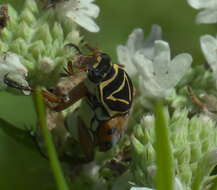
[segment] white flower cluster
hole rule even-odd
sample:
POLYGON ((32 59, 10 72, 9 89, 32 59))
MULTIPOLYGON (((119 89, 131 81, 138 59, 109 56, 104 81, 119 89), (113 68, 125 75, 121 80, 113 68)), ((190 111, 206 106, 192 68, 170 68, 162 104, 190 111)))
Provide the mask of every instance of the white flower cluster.
POLYGON ((65 16, 74 22, 91 32, 97 32, 99 31, 99 27, 98 26, 94 21, 93 19, 97 18, 100 10, 98 6, 93 3, 93 0, 68 0, 70 1, 65 1, 61 3, 57 6, 57 10, 60 14, 61 15, 65 16))
POLYGON ((171 60, 170 49, 168 43, 162 40, 158 40, 161 36, 161 30, 159 26, 153 25, 152 32, 147 40, 144 40, 143 33, 141 29, 137 29, 133 31, 128 40, 126 46, 118 46, 117 51, 119 60, 121 64, 126 65, 126 70, 132 75, 137 75, 139 78, 139 88, 144 96, 150 98, 162 98, 168 95, 181 79, 190 69, 192 58, 190 54, 183 53, 177 56, 171 60))
POLYGON ((217 21, 217 1, 215 0, 187 0, 190 5, 191 6, 196 9, 204 9, 199 13, 198 14, 196 20, 199 23, 216 23, 217 21))

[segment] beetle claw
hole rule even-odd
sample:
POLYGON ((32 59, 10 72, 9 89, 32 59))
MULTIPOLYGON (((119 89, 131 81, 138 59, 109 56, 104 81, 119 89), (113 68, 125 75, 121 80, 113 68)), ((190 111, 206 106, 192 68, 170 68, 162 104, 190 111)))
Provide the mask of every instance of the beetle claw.
POLYGON ((76 44, 70 43, 68 44, 65 45, 65 46, 73 48, 80 54, 83 54, 80 49, 76 44))

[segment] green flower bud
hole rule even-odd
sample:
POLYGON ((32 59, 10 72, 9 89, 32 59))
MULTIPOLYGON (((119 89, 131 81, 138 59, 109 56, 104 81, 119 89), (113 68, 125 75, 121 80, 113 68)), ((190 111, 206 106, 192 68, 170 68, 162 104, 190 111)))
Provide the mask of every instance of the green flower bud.
POLYGON ((191 150, 189 146, 185 145, 183 145, 183 146, 177 149, 176 150, 174 153, 175 156, 177 160, 179 165, 182 164, 188 164, 190 163, 191 155, 191 150))
POLYGON ((45 52, 46 48, 43 41, 41 39, 40 41, 36 41, 30 45, 32 46, 29 47, 29 51, 31 52, 31 56, 33 56, 35 60, 37 60, 41 59, 42 55, 45 52))
POLYGON ((144 147, 142 143, 134 136, 131 137, 132 141, 132 144, 134 148, 134 149, 138 155, 139 153, 141 156, 144 151, 144 147))
POLYGON ((50 29, 48 24, 46 22, 44 25, 40 26, 37 30, 33 40, 40 40, 44 42, 45 43, 46 43, 50 44, 52 41, 52 37, 50 33, 50 29))
POLYGON ((28 26, 26 22, 21 22, 19 26, 15 32, 14 30, 14 39, 21 38, 25 39, 25 41, 29 41, 31 38, 33 31, 33 29, 28 26))
POLYGON ((8 49, 8 45, 5 43, 1 41, 0 42, 0 52, 7 52, 8 49))
POLYGON ((30 11, 35 14, 39 13, 38 7, 36 1, 32 0, 27 0, 26 2, 25 0, 24 9, 25 9, 30 11))
POLYGON ((70 42, 75 43, 73 44, 78 44, 82 39, 82 38, 79 33, 78 31, 74 30, 70 32, 66 37, 65 42, 66 44, 70 42))
POLYGON ((10 51, 12 51, 18 54, 21 54, 22 52, 23 56, 26 56, 28 52, 28 47, 26 46, 26 42, 25 40, 21 38, 17 38, 16 40, 12 42, 10 47, 10 51))
POLYGON ((20 16, 20 19, 25 22, 29 25, 33 25, 36 21, 36 19, 34 15, 31 11, 27 9, 28 10, 23 10, 20 16))
POLYGON ((12 33, 6 28, 4 28, 1 32, 1 39, 4 41, 11 41, 12 39, 12 33))
POLYGON ((56 22, 55 22, 53 27, 52 32, 53 39, 59 39, 63 40, 63 36, 64 36, 63 30, 60 24, 56 22))
POLYGON ((35 68, 35 64, 31 61, 29 61, 26 59, 22 59, 22 64, 27 68, 30 73, 32 73, 33 72, 35 68))
POLYGON ((191 184, 192 172, 191 168, 189 164, 182 164, 184 165, 180 165, 179 168, 178 175, 183 184, 191 184))

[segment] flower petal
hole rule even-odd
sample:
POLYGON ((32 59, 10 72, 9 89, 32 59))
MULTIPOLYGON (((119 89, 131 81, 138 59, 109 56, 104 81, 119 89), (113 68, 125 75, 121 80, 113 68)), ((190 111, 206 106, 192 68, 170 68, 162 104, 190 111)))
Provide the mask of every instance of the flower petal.
POLYGON ((216 38, 215 38, 210 35, 205 35, 200 38, 200 44, 204 55, 208 63, 211 67, 213 71, 217 71, 217 42, 216 38))
POLYGON ((214 8, 206 9, 203 11, 202 11, 197 15, 196 20, 198 23, 216 23, 217 21, 217 7, 214 8))
POLYGON ((139 49, 143 47, 144 41, 144 34, 142 29, 140 28, 136 28, 138 29, 134 29, 132 33, 129 36, 127 43, 127 47, 128 47, 131 54, 132 54, 139 49))
POLYGON ((154 55, 154 45, 156 40, 161 40, 162 33, 161 28, 160 26, 155 24, 154 26, 153 24, 151 31, 149 35, 143 43, 143 47, 138 51, 142 51, 144 55, 145 56, 150 59, 153 59, 154 55))
POLYGON ((134 64, 133 63, 131 58, 130 55, 128 48, 124 47, 126 46, 119 45, 117 48, 118 61, 126 66, 126 69, 130 76, 134 76, 137 72, 137 71, 134 64))
POLYGON ((81 3, 83 2, 81 1, 80 9, 79 12, 80 12, 94 18, 97 18, 99 14, 100 10, 98 6, 92 3, 88 4, 81 3))
POLYGON ((188 0, 188 2, 192 7, 196 9, 205 8, 212 7, 217 5, 217 1, 215 0, 188 0))
POLYGON ((145 56, 144 55, 142 52, 138 51, 138 53, 137 51, 134 58, 135 62, 135 67, 136 67, 138 72, 144 79, 145 81, 147 78, 151 78, 154 77, 154 72, 153 65, 152 61, 145 56))
POLYGON ((177 55, 172 61, 171 66, 169 69, 170 77, 172 79, 171 81, 173 84, 174 87, 181 79, 185 74, 191 70, 190 65, 191 67, 192 60, 192 56, 189 54, 185 53, 177 55))
POLYGON ((162 38, 162 30, 160 26, 156 24, 152 25, 152 28, 150 33, 148 37, 145 41, 145 48, 153 47, 154 46, 154 42, 157 40, 161 40, 162 38))
POLYGON ((94 21, 94 20, 87 16, 78 12, 75 14, 74 14, 71 12, 70 12, 66 15, 80 25, 84 28, 91 32, 97 32, 99 31, 99 27, 98 26, 94 21))
POLYGON ((155 40, 154 53, 154 61, 153 59, 154 64, 153 64, 155 75, 162 76, 160 75, 165 75, 165 73, 168 73, 168 70, 170 62, 170 49, 168 43, 164 41, 160 40, 156 41, 155 40))

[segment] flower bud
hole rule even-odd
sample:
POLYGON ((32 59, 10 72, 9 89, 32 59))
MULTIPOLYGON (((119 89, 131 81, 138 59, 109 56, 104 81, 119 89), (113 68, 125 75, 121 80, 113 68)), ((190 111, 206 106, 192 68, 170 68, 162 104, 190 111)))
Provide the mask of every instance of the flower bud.
POLYGON ((29 10, 23 10, 20 16, 20 18, 24 23, 25 21, 28 25, 32 25, 36 23, 36 19, 33 13, 29 10))
POLYGON ((51 44, 52 40, 52 37, 50 33, 49 25, 47 23, 42 25, 37 29, 37 31, 33 40, 40 40, 44 42, 45 44, 48 43, 46 44, 51 44))
POLYGON ((59 39, 63 40, 63 36, 64 36, 63 30, 60 24, 56 22, 55 22, 53 27, 52 32, 53 39, 59 39))
POLYGON ((39 12, 37 4, 35 0, 27 0, 26 2, 25 0, 24 9, 26 9, 30 11, 35 14, 39 12))

